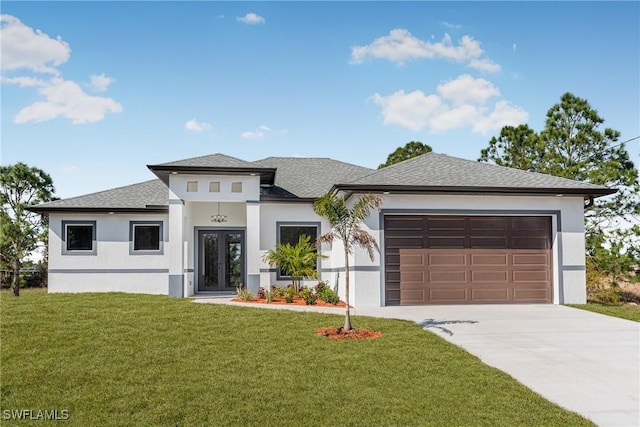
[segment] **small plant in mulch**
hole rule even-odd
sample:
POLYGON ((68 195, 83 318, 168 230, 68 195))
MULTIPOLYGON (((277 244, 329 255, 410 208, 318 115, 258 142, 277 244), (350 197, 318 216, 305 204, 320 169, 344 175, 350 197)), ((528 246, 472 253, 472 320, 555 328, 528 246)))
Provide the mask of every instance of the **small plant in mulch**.
POLYGON ((256 298, 263 299, 265 298, 265 289, 262 287, 261 286, 258 290, 258 292, 256 294, 256 298))
POLYGON ((322 336, 326 337, 330 339, 338 340, 347 339, 374 339, 382 337, 382 333, 380 332, 367 329, 357 328, 353 328, 349 330, 345 329, 342 327, 328 327, 326 328, 322 328, 315 330, 316 334, 322 336))
POLYGON ((254 296, 253 296, 252 292, 247 289, 243 289, 237 286, 236 290, 238 299, 242 300, 243 301, 250 301, 252 300, 254 296))
POLYGON ((318 297, 317 296, 311 289, 307 288, 303 288, 299 293, 301 298, 303 298, 307 306, 308 305, 313 305, 315 304, 318 297))

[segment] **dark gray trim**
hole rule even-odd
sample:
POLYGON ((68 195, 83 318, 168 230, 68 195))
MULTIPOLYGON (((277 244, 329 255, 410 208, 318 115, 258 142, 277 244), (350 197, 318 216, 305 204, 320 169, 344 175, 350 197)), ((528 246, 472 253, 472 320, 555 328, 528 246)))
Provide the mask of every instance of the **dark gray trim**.
POLYGON ((49 269, 48 272, 52 274, 132 274, 157 273, 168 273, 170 269, 130 269, 124 268, 126 269, 49 269))
POLYGON ((335 184, 329 192, 336 192, 341 191, 359 193, 375 193, 388 192, 398 194, 457 194, 476 195, 481 194, 486 195, 490 194, 503 195, 568 195, 583 196, 584 198, 597 197, 613 194, 618 190, 603 188, 560 188, 538 187, 484 187, 462 186, 423 186, 356 184, 335 184))
MULTIPOLYGON (((279 244, 281 243, 280 235, 280 231, 283 226, 287 226, 291 227, 296 226, 305 226, 310 227, 315 226, 317 230, 317 234, 316 238, 321 235, 321 221, 276 221, 276 243, 279 244)), ((281 275, 279 269, 276 269, 276 280, 284 280, 291 279, 291 276, 287 276, 281 275)), ((322 271, 322 259, 318 257, 317 262, 317 271, 322 271)))
POLYGON ((175 297, 182 298, 184 295, 184 275, 176 275, 170 274, 168 277, 168 295, 171 297, 175 297))
MULTIPOLYGON (((350 272, 375 272, 380 271, 381 267, 376 265, 371 266, 350 266, 349 269, 350 272)), ((332 268, 324 268, 320 271, 324 273, 331 272, 344 272, 346 268, 342 267, 334 267, 332 268)))
POLYGON ((164 255, 164 241, 166 240, 163 225, 164 221, 160 220, 154 221, 137 221, 133 220, 129 222, 129 255, 164 255), (138 225, 157 225, 159 228, 159 248, 156 250, 134 250, 135 245, 134 238, 135 237, 134 228, 138 225))
POLYGON ((156 206, 151 206, 147 208, 120 208, 98 207, 43 207, 41 208, 36 206, 34 207, 27 207, 26 209, 33 212, 41 214, 58 213, 97 213, 108 214, 115 213, 113 214, 124 213, 143 213, 147 214, 154 213, 162 213, 166 214, 168 211, 168 207, 156 206))
POLYGON ((317 198, 302 198, 271 196, 264 196, 260 195, 260 201, 263 202, 287 203, 303 203, 312 204, 317 198))
POLYGON ((183 269, 183 272, 186 273, 193 273, 194 271, 194 269, 192 268, 187 268, 183 269))
POLYGON ((168 199, 168 204, 171 205, 184 205, 184 201, 181 199, 170 199, 169 201, 168 199))
POLYGON ((93 220, 62 220, 61 223, 62 228, 61 233, 62 234, 61 239, 62 246, 61 251, 61 255, 82 256, 93 256, 97 255, 97 221, 93 220), (66 236, 67 238, 67 225, 88 225, 92 227, 92 250, 68 250, 67 247, 66 236))
POLYGON ((586 271, 586 266, 584 265, 563 265, 562 268, 563 271, 586 271))
POLYGON ((260 204, 260 200, 247 200, 246 203, 248 205, 258 205, 260 204))

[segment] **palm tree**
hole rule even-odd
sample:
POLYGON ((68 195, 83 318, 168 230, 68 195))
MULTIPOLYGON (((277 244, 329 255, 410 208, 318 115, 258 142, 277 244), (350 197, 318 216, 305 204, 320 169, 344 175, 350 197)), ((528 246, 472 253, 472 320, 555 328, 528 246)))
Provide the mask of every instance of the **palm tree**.
POLYGON ((284 274, 291 276, 296 292, 300 291, 301 280, 306 277, 313 278, 317 278, 316 260, 319 258, 326 258, 328 257, 318 252, 315 245, 310 242, 310 236, 305 235, 301 235, 295 246, 288 243, 282 244, 276 244, 275 249, 270 250, 264 254, 263 261, 269 264, 278 266, 284 274))
POLYGON ((380 208, 382 201, 380 195, 364 194, 351 208, 347 207, 345 200, 335 194, 327 193, 314 201, 314 211, 319 215, 327 218, 331 226, 331 231, 321 235, 317 239, 317 243, 330 243, 337 239, 343 241, 345 260, 345 296, 346 308, 344 330, 352 330, 349 302, 349 285, 350 281, 349 264, 349 254, 352 254, 356 245, 366 249, 371 260, 374 261, 374 251, 381 252, 374 237, 361 227, 362 222, 368 217, 372 208, 380 208))

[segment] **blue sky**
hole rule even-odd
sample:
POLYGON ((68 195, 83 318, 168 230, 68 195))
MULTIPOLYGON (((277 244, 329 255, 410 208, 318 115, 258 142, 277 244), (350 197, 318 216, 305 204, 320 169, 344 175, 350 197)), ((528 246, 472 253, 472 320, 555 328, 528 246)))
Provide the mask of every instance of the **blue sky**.
MULTIPOLYGON (((23 161, 51 174, 59 197, 69 197, 155 178, 145 165, 220 152, 247 160, 273 156, 329 157, 374 168, 395 148, 415 139, 428 144, 437 152, 474 160, 503 125, 525 123, 541 131, 547 111, 566 91, 587 99, 605 120, 605 125, 621 131, 621 141, 640 136, 640 3, 636 2, 402 2, 2 2, 2 165, 23 161)), ((640 139, 626 144, 634 162, 640 165, 640 139)))

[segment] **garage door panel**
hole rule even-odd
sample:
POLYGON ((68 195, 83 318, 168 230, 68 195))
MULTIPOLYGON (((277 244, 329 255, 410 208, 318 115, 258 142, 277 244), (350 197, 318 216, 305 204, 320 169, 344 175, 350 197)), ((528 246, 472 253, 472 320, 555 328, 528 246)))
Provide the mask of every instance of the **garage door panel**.
POLYGON ((501 303, 509 300, 509 288, 505 287, 500 288, 488 289, 475 289, 475 288, 471 290, 471 296, 472 300, 480 302, 489 303, 501 303))
POLYGON ((470 264, 476 266, 484 266, 499 265, 504 266, 508 265, 508 261, 509 257, 507 253, 495 253, 497 254, 489 253, 472 253, 470 256, 470 264))
POLYGON ((549 263, 549 258, 548 254, 544 253, 512 253, 512 262, 514 266, 532 266, 537 265, 546 267, 549 263))
POLYGON ((430 270, 427 276, 430 283, 446 282, 447 283, 463 283, 467 282, 467 271, 465 270, 461 271, 451 270, 438 271, 430 270))
POLYGON ((407 304, 510 303, 552 302, 551 265, 551 221, 549 217, 431 217, 413 217, 412 221, 392 220, 395 230, 388 229, 389 222, 385 216, 386 280, 386 301, 388 305, 407 304), (402 229, 402 224, 411 224, 412 230, 402 229), (422 226, 418 232, 418 222, 422 226))
POLYGON ((451 237, 431 237, 431 236, 427 239, 428 243, 428 247, 433 248, 454 248, 463 249, 465 246, 465 236, 451 237))
MULTIPOLYGON (((456 288, 437 288, 429 289, 428 294, 430 302, 437 303, 464 303, 468 298, 468 289, 463 287, 456 288)), ((422 301, 421 304, 425 304, 422 301)))
POLYGON ((437 267, 438 266, 463 266, 467 265, 467 256, 462 253, 458 253, 445 252, 441 253, 428 253, 428 265, 437 267))
POLYGON ((509 282, 509 272, 504 270, 500 271, 471 271, 471 281, 474 283, 505 283, 509 282))
POLYGON ((402 231, 409 230, 413 230, 422 231, 424 221, 423 217, 417 216, 411 217, 389 217, 385 218, 385 230, 389 230, 393 231, 397 230, 402 231))
POLYGON ((526 282, 535 282, 548 283, 548 272, 544 270, 539 271, 513 271, 513 283, 526 282))
POLYGON ((519 288, 514 290, 514 301, 524 303, 544 303, 549 300, 550 296, 548 289, 521 289, 519 288))

